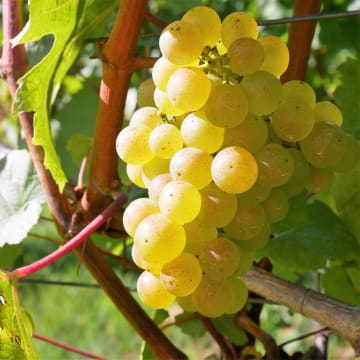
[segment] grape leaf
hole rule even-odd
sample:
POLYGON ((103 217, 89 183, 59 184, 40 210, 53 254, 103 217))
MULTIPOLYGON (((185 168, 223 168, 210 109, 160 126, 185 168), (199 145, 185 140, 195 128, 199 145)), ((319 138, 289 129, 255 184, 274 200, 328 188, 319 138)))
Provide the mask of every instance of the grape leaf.
POLYGON ((0 272, 0 358, 10 360, 37 360, 39 357, 32 343, 32 323, 29 316, 20 306, 17 295, 17 291, 14 284, 5 278, 5 274, 0 272))
POLYGON ((0 246, 7 244, 18 244, 25 237, 32 226, 38 222, 41 210, 41 204, 45 202, 45 199, 32 163, 30 155, 26 150, 16 150, 10 152, 8 155, 0 160, 0 202, 2 205, 0 208, 0 246))
POLYGON ((13 266, 15 261, 23 252, 23 248, 22 244, 14 245, 10 245, 6 244, 1 248, 0 253, 0 269, 7 269, 12 266, 13 266))
POLYGON ((104 27, 104 22, 117 4, 117 0, 105 0, 101 1, 91 0, 82 1, 78 0, 32 0, 29 6, 29 20, 25 27, 13 41, 13 45, 21 44, 32 41, 36 41, 49 34, 54 36, 53 46, 47 55, 37 64, 30 69, 19 81, 19 85, 13 107, 16 112, 27 111, 35 111, 34 118, 35 123, 33 143, 43 147, 45 155, 45 165, 50 171, 62 192, 67 180, 54 147, 52 140, 49 122, 50 109, 62 82, 67 72, 79 53, 82 43, 86 38, 94 35, 94 31, 104 27))
POLYGON ((228 338, 230 342, 236 345, 243 345, 249 341, 244 331, 235 324, 234 315, 225 315, 227 316, 222 316, 211 320, 217 331, 228 338))
POLYGON ((192 319, 192 320, 182 322, 180 321, 184 318, 188 318, 191 313, 187 312, 184 312, 174 317, 176 318, 174 319, 179 322, 175 325, 179 328, 180 328, 183 333, 194 338, 196 338, 200 337, 204 335, 206 331, 204 326, 201 321, 197 318, 192 319))

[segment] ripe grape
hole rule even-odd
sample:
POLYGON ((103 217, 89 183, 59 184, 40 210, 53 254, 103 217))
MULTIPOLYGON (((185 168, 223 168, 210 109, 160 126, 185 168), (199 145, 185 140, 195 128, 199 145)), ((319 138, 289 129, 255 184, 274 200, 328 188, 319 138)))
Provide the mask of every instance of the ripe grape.
POLYGON ((142 175, 142 171, 143 165, 137 165, 127 164, 126 167, 126 173, 131 182, 135 184, 137 186, 141 188, 146 188, 146 187, 143 181, 142 175))
POLYGON ((170 160, 168 159, 162 159, 158 157, 154 157, 154 158, 142 166, 142 178, 144 183, 146 187, 149 187, 149 185, 153 178, 161 174, 168 173, 169 173, 169 166, 170 160))
POLYGON ((186 112, 182 109, 180 109, 173 105, 168 96, 166 92, 160 90, 160 89, 156 88, 154 92, 154 101, 159 111, 169 116, 178 116, 183 114, 186 112))
POLYGON ((262 204, 265 210, 267 218, 271 223, 274 223, 283 220, 286 216, 288 212, 289 206, 288 197, 284 190, 277 188, 273 188, 270 194, 267 198, 262 204))
POLYGON ((193 147, 187 147, 178 151, 172 158, 170 162, 170 173, 174 180, 181 180, 189 182, 194 185, 197 189, 201 189, 208 185, 212 181, 211 174, 211 166, 213 159, 211 155, 204 151, 200 149, 193 147))
POLYGON ((149 197, 153 202, 153 203, 157 205, 159 199, 159 195, 164 186, 168 183, 173 180, 170 174, 168 173, 164 173, 154 177, 151 181, 148 186, 148 193, 149 197))
POLYGON ((144 270, 151 272, 153 275, 158 276, 160 275, 160 272, 163 265, 162 263, 152 263, 144 260, 140 255, 135 245, 133 245, 131 249, 131 255, 134 262, 138 267, 144 270))
POLYGON ((163 124, 154 128, 151 133, 149 139, 149 145, 151 150, 157 157, 165 159, 169 159, 178 151, 183 147, 183 143, 180 131, 176 126, 169 124, 163 124))
POLYGON ((242 248, 238 247, 239 251, 240 259, 239 264, 234 274, 234 276, 240 276, 244 274, 249 271, 252 267, 253 263, 254 253, 253 251, 246 250, 242 248))
POLYGON ((152 79, 153 78, 147 78, 140 84, 137 90, 137 103, 140 108, 142 107, 146 107, 148 106, 153 107, 155 106, 154 97, 155 85, 152 79))
POLYGON ((251 74, 259 70, 264 60, 264 52, 263 48, 260 43, 256 40, 251 38, 240 38, 232 42, 228 50, 227 55, 229 59, 229 63, 231 70, 237 74, 242 76, 251 74))
POLYGON ((211 89, 211 84, 208 78, 201 70, 194 67, 190 67, 186 68, 180 68, 174 71, 168 80, 166 92, 170 101, 175 107, 183 110, 186 112, 195 111, 203 107, 207 101, 209 97, 211 89))
POLYGON ((237 195, 239 199, 246 198, 250 198, 255 199, 260 202, 264 201, 269 195, 271 191, 272 188, 266 185, 260 184, 257 181, 249 190, 243 193, 237 195))
POLYGON ((174 64, 168 60, 164 57, 160 57, 155 63, 152 70, 152 78, 154 83, 156 87, 160 89, 161 91, 166 92, 168 80, 174 71, 179 68, 179 66, 174 64))
POLYGON ((328 169, 316 168, 311 166, 310 169, 310 177, 307 184, 306 183, 306 188, 310 191, 314 193, 318 193, 322 192, 329 191, 334 182, 335 178, 334 172, 328 169))
POLYGON ((167 291, 163 286, 160 281, 160 279, 148 271, 142 272, 137 281, 137 292, 140 298, 144 304, 154 309, 160 309, 165 308, 172 304, 175 300, 175 296, 167 291))
POLYGON ((316 100, 316 96, 315 92, 311 86, 307 83, 303 81, 299 80, 293 80, 286 82, 283 86, 283 100, 290 100, 299 101, 303 102, 307 104, 313 109, 315 108, 316 100))
POLYGON ((337 172, 346 172, 351 170, 357 163, 360 157, 360 145, 358 141, 350 135, 349 134, 345 134, 344 138, 345 146, 345 150, 342 158, 336 165, 332 167, 332 171, 333 170, 337 172))
POLYGON ((256 161, 252 154, 242 147, 232 146, 224 149, 217 153, 211 165, 211 174, 214 182, 220 189, 226 192, 235 194, 244 192, 250 189, 254 184, 258 175, 258 169, 256 161))
POLYGON ((321 101, 317 103, 316 102, 315 111, 315 121, 329 121, 341 127, 343 121, 343 117, 341 112, 339 108, 334 104, 328 101, 321 101))
POLYGON ((242 240, 236 239, 237 243, 240 248, 240 254, 243 249, 249 251, 256 251, 264 247, 268 242, 270 238, 271 231, 271 227, 269 222, 267 220, 264 225, 262 227, 259 233, 253 237, 247 240, 242 240))
POLYGON ((172 294, 178 296, 186 296, 194 292, 198 286, 201 280, 202 276, 202 269, 198 260, 194 255, 189 253, 183 252, 179 256, 163 266, 160 275, 160 280, 165 289, 172 294))
POLYGON ((200 56, 204 45, 204 38, 200 30, 196 26, 189 22, 179 20, 171 23, 165 27, 159 39, 159 45, 162 55, 171 62, 177 65, 189 65, 200 56))
POLYGON ((241 310, 246 304, 248 297, 248 290, 245 284, 241 279, 235 277, 231 277, 227 279, 225 279, 225 282, 231 287, 233 294, 233 301, 226 310, 225 313, 228 314, 233 314, 241 310))
POLYGON ((159 113, 159 111, 156 107, 150 106, 144 106, 146 107, 142 107, 135 111, 130 119, 129 125, 133 125, 140 124, 148 126, 151 129, 155 128, 158 125, 163 123, 163 121, 159 113))
POLYGON ((134 235, 134 243, 138 250, 141 257, 146 261, 156 263, 165 263, 170 261, 179 255, 183 250, 185 246, 186 240, 185 230, 183 228, 180 224, 170 220, 162 214, 152 214, 143 219, 138 226, 134 235))
POLYGON ((227 128, 235 127, 244 121, 248 112, 248 101, 245 94, 242 89, 236 86, 228 84, 221 84, 216 86, 212 89, 209 97, 204 109, 206 115, 209 121, 213 123, 215 126, 227 128))

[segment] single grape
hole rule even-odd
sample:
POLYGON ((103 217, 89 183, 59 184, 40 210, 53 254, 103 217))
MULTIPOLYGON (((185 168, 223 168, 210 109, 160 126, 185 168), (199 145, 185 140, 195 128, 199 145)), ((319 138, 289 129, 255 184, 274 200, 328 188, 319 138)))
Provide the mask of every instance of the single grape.
POLYGON ((252 268, 254 256, 254 252, 252 251, 246 250, 242 248, 238 247, 239 251, 240 259, 239 264, 233 276, 240 276, 246 273, 247 272, 252 268))
POLYGON ((165 185, 159 195, 159 206, 161 213, 168 217, 168 218, 181 224, 191 222, 199 213, 201 205, 201 197, 199 191, 189 182, 179 180, 177 181, 172 181, 165 185))
POLYGON ((146 217, 152 214, 158 213, 160 212, 156 205, 148 198, 138 198, 130 203, 125 210, 123 216, 123 222, 125 231, 132 237, 134 236, 137 227, 142 220, 146 217))
POLYGON ((160 274, 161 269, 163 265, 163 263, 152 263, 144 260, 139 253, 135 245, 133 245, 131 251, 132 258, 134 262, 138 267, 142 269, 150 272, 154 275, 158 277, 160 274))
POLYGON ((314 125, 315 120, 314 111, 308 104, 298 100, 284 100, 275 111, 272 116, 272 127, 279 138, 285 141, 291 142, 295 142, 303 140, 307 136, 309 135, 314 125))
POLYGON ((240 38, 232 42, 228 50, 227 55, 229 59, 229 63, 231 70, 237 74, 242 76, 251 74, 259 70, 264 60, 264 52, 263 48, 259 42, 255 39, 249 38, 240 38))
POLYGON ((169 159, 178 151, 183 147, 183 142, 181 134, 179 130, 176 126, 169 124, 163 124, 154 128, 151 133, 149 139, 149 145, 151 150, 157 157, 165 159, 169 159))
POLYGON ((164 92, 157 88, 155 88, 154 95, 154 101, 156 105, 160 112, 169 116, 177 116, 181 115, 185 113, 185 111, 174 106, 170 100, 166 92, 164 92))
POLYGON ((145 261, 156 263, 165 263, 170 261, 179 255, 183 250, 185 246, 186 240, 185 230, 183 228, 180 224, 172 221, 162 214, 152 214, 143 219, 138 226, 134 235, 134 243, 139 252, 139 254, 145 261))
POLYGON ((193 254, 184 252, 179 256, 163 266, 160 275, 160 280, 165 289, 172 294, 178 296, 185 296, 189 295, 194 292, 200 283, 203 274, 202 269, 198 260, 193 254))
POLYGON ((163 123, 163 119, 161 117, 157 108, 155 107, 149 106, 145 106, 135 111, 130 119, 129 125, 141 124, 147 126, 151 129, 155 128, 158 125, 163 123))
POLYGON ((211 174, 214 182, 220 189, 226 192, 235 194, 244 192, 250 189, 256 181, 258 174, 258 169, 256 161, 252 154, 242 147, 234 146, 223 149, 217 153, 211 165, 211 174))
POLYGON ((201 280, 200 284, 192 295, 192 299, 195 306, 197 310, 200 314, 204 316, 213 318, 218 317, 224 314, 229 306, 233 304, 234 298, 234 294, 230 284, 228 284, 221 279, 212 278, 212 277, 208 275, 204 275, 201 280))
POLYGON ((147 271, 142 272, 137 281, 137 292, 140 298, 144 304, 154 309, 162 309, 167 307, 171 305, 175 300, 175 296, 167 291, 163 286, 158 277, 147 271))
POLYGON ((286 70, 288 66, 289 62, 289 52, 288 48, 285 43, 281 41, 281 39, 275 36, 270 35, 266 35, 258 38, 258 42, 262 45, 264 52, 264 60, 260 68, 262 70, 269 72, 278 77, 283 74, 286 70))
POLYGON ((149 199, 153 201, 153 203, 157 205, 159 199, 159 195, 164 186, 168 183, 173 180, 170 174, 168 173, 164 173, 154 177, 151 181, 148 186, 148 191, 149 199))
POLYGON ((246 76, 245 75, 240 84, 248 99, 249 111, 257 115, 267 115, 273 113, 279 105, 282 99, 283 89, 279 79, 269 72, 263 71, 258 71, 254 73, 246 76))
POLYGON ((256 39, 258 35, 258 27, 256 21, 249 15, 245 13, 241 12, 233 12, 225 17, 222 23, 221 30, 221 40, 225 47, 229 48, 232 43, 236 40, 240 38, 251 38, 256 39))
POLYGON ((246 198, 250 198, 255 199, 260 202, 264 201, 270 194, 272 188, 266 185, 260 184, 257 181, 249 190, 243 193, 237 195, 239 199, 246 198))
POLYGON ((240 257, 238 249, 234 242, 226 238, 221 237, 209 241, 202 250, 199 255, 199 261, 202 269, 204 273, 212 277, 220 278, 224 278, 229 276, 233 274, 237 268, 240 261, 240 257))
POLYGON ((341 127, 343 120, 342 112, 340 110, 336 105, 328 101, 321 101, 317 103, 316 102, 315 111, 315 121, 329 121, 341 127))
POLYGON ((181 180, 189 182, 194 185, 197 189, 201 189, 208 185, 212 181, 211 174, 211 166, 213 159, 211 155, 204 151, 200 149, 193 147, 187 147, 178 151, 173 157, 170 162, 170 175, 176 180, 181 180))
POLYGON ((240 146, 244 148, 253 154, 260 150, 262 146, 266 143, 268 136, 268 128, 263 118, 250 113, 249 112, 246 118, 240 125, 235 127, 225 130, 224 138, 223 147, 236 146, 240 146))
POLYGON ((310 177, 308 182, 306 185, 306 187, 310 192, 317 193, 328 191, 329 191, 335 180, 335 176, 334 172, 328 169, 316 168, 311 166, 310 169, 310 177))
POLYGON ((160 57, 155 63, 152 69, 152 78, 154 83, 156 87, 160 89, 161 91, 166 92, 167 86, 168 81, 173 72, 179 68, 179 66, 174 64, 168 60, 164 57, 160 57))
POLYGON ((226 309, 225 313, 228 314, 233 314, 239 311, 246 305, 248 298, 248 290, 245 284, 241 279, 235 277, 231 277, 227 279, 225 279, 225 282, 229 285, 232 290, 233 294, 233 301, 230 306, 226 309))
POLYGON ((179 20, 171 23, 163 29, 159 39, 159 45, 162 55, 171 62, 177 65, 186 65, 190 64, 200 56, 204 45, 204 38, 200 30, 196 26, 189 22, 179 20))
POLYGON ((216 11, 211 8, 207 6, 196 6, 186 12, 182 18, 183 21, 189 22, 196 26, 201 32, 204 38, 204 46, 214 47, 221 35, 221 20, 219 16, 216 11))
POLYGON ((143 181, 142 175, 142 171, 143 165, 139 165, 127 164, 126 167, 126 173, 131 182, 135 184, 137 186, 141 188, 146 188, 146 187, 143 181))
POLYGON ((146 107, 148 106, 153 107, 155 106, 154 97, 155 85, 152 79, 153 78, 148 78, 143 81, 140 84, 137 90, 137 103, 140 108, 142 107, 146 107))
POLYGON ((186 112, 195 111, 203 107, 207 101, 209 97, 211 89, 211 84, 209 79, 200 69, 193 67, 186 68, 180 68, 174 71, 168 80, 166 92, 170 101, 175 107, 183 110, 186 112))
POLYGON ((231 128, 241 124, 245 119, 248 113, 248 101, 245 94, 241 88, 230 84, 221 84, 216 86, 212 89, 209 97, 204 109, 206 115, 209 121, 218 127, 231 128))
POLYGON ((247 240, 242 240, 236 239, 237 243, 240 248, 240 254, 243 249, 249 251, 256 251, 262 249, 268 242, 270 238, 271 230, 270 222, 266 221, 259 233, 255 236, 247 240))
POLYGON ((280 186, 286 183, 290 179, 294 172, 295 164, 294 160, 290 153, 288 149, 285 148, 279 144, 266 144, 260 151, 255 154, 255 156, 258 166, 259 171, 258 178, 258 183, 272 187, 280 186))
POLYGON ((151 160, 154 156, 149 146, 148 142, 151 131, 149 127, 141 124, 137 124, 132 126, 128 126, 121 130, 116 139, 116 150, 118 155, 123 161, 127 163, 136 165, 143 164, 151 160))
POLYGON ((341 160, 334 166, 330 168, 336 172, 347 172, 354 168, 356 165, 360 157, 360 145, 358 141, 350 135, 349 134, 345 134, 344 139, 345 145, 345 149, 344 154, 341 160))
POLYGON ((213 183, 211 183, 200 191, 202 202, 200 211, 198 215, 198 219, 203 222, 208 224, 209 227, 213 226, 219 228, 225 226, 231 222, 236 212, 237 206, 237 198, 235 194, 230 194, 223 191, 219 188, 213 183))
POLYGON ((225 233, 237 240, 245 241, 250 239, 254 237, 260 233, 266 221, 266 213, 263 206, 255 199, 248 198, 244 198, 238 197, 238 205, 236 213, 231 223, 224 228, 225 233))
POLYGON ((181 135, 186 146, 191 147, 195 147, 203 150, 211 154, 219 150, 223 142, 224 138, 224 129, 216 126, 209 122, 204 112, 199 111, 197 112, 191 113, 186 116, 181 125, 181 135))
POLYGON ((285 218, 288 212, 289 206, 288 197, 286 193, 282 190, 278 188, 274 188, 266 200, 262 202, 262 206, 264 207, 266 214, 268 220, 272 223, 279 222, 285 218))
POLYGON ((169 166, 170 160, 168 159, 163 159, 156 157, 154 157, 154 158, 142 166, 142 178, 145 185, 148 189, 150 183, 152 179, 161 174, 168 173, 169 173, 169 166))
POLYGON ((300 101, 309 105, 313 109, 315 108, 316 100, 316 95, 312 87, 307 83, 301 80, 292 80, 283 84, 283 100, 291 100, 300 101))

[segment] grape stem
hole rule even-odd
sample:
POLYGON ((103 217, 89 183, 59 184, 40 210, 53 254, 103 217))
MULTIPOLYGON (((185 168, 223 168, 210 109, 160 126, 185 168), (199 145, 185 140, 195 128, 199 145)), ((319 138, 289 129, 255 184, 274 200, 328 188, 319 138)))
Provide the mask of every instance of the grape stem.
POLYGON ((76 235, 64 245, 48 255, 41 259, 36 261, 31 264, 21 267, 15 270, 8 273, 7 276, 10 279, 16 279, 30 275, 46 267, 59 259, 68 253, 80 244, 90 236, 94 232, 113 214, 119 209, 126 204, 127 200, 126 196, 124 194, 120 194, 117 199, 110 204, 105 210, 94 219, 86 226, 76 235))

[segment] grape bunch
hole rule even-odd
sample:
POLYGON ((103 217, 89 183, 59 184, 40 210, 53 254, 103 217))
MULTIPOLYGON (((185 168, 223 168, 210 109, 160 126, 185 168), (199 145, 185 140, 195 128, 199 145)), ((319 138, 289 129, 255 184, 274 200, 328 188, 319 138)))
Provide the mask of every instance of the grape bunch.
POLYGON ((272 36, 259 36, 257 22, 246 13, 234 12, 221 21, 217 13, 209 7, 199 6, 188 11, 180 20, 172 22, 163 31, 158 42, 162 56, 155 63, 150 80, 146 80, 139 90, 139 102, 141 106, 132 116, 128 125, 119 134, 116 141, 116 149, 119 156, 126 164, 127 174, 133 183, 148 190, 148 198, 139 198, 129 204, 124 213, 123 219, 125 230, 133 239, 132 256, 134 261, 143 271, 137 281, 138 295, 145 304, 156 309, 167 307, 175 301, 186 311, 196 311, 209 318, 239 311, 247 301, 247 288, 239 277, 250 269, 254 252, 265 246, 271 234, 271 224, 283 220, 288 211, 288 199, 306 190, 315 193, 328 190, 334 179, 334 173, 350 170, 358 159, 359 143, 341 129, 342 115, 338 107, 329 101, 317 101, 314 90, 307 82, 295 80, 282 84, 279 79, 289 64, 289 53, 287 47, 279 38, 272 36))

